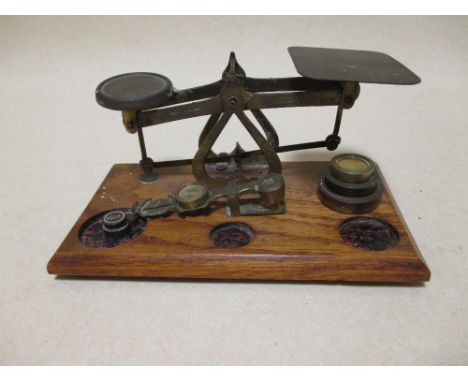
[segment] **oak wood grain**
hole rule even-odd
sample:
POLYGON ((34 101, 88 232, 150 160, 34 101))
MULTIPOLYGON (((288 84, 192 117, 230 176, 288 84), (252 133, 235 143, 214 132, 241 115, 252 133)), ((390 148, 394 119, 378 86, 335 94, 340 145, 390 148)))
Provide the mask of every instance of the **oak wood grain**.
POLYGON ((206 216, 180 218, 176 213, 164 218, 150 220, 141 236, 129 242, 113 248, 89 248, 78 240, 78 231, 82 223, 99 212, 115 208, 130 207, 134 201, 141 201, 148 198, 161 198, 173 193, 182 184, 193 180, 190 165, 159 169, 162 179, 155 184, 143 185, 138 180, 140 170, 137 164, 115 164, 86 208, 46 267, 49 273, 68 276, 188 278, 272 280, 331 281, 397 283, 416 283, 430 280, 430 272, 393 201, 386 185, 382 202, 376 210, 366 215, 381 218, 394 225, 400 235, 399 243, 390 249, 380 252, 372 252, 353 247, 345 243, 338 233, 338 227, 343 220, 350 217, 330 210, 321 204, 316 194, 318 181, 328 162, 284 162, 283 173, 286 183, 286 214, 267 216, 247 216, 227 218, 221 208, 206 216), (239 221, 249 224, 255 231, 255 236, 249 245, 235 249, 224 249, 215 247, 209 238, 210 232, 216 225, 227 221, 239 221))

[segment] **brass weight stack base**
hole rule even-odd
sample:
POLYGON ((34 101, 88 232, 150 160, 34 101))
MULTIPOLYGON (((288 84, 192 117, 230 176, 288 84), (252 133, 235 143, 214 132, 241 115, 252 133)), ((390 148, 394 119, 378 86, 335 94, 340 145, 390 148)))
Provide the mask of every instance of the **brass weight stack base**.
POLYGON ((379 175, 376 170, 377 166, 371 159, 361 155, 355 154, 341 154, 336 156, 331 160, 330 164, 320 179, 318 190, 318 196, 323 204, 327 207, 335 211, 345 214, 362 214, 370 212, 377 208, 382 199, 383 189, 382 183, 379 175))

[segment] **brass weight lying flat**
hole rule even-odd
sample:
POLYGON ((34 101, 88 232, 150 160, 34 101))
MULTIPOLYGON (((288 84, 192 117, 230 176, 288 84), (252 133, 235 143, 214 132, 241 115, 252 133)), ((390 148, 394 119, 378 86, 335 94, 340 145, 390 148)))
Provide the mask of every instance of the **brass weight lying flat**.
POLYGON ((226 212, 228 216, 253 215, 278 214, 286 212, 284 201, 285 193, 285 185, 284 178, 279 174, 271 173, 264 176, 247 181, 237 180, 230 182, 227 186, 219 188, 208 188, 203 183, 197 182, 193 182, 185 184, 178 188, 174 196, 156 200, 149 199, 141 203, 135 203, 133 209, 137 215, 142 218, 151 217, 158 217, 165 216, 175 211, 181 215, 196 215, 206 213, 208 210, 209 204, 219 198, 226 198, 226 212), (254 194, 256 197, 245 200, 240 199, 241 194, 254 194))
POLYGON ((184 210, 190 211, 195 210, 207 204, 210 196, 208 188, 200 182, 193 182, 188 184, 183 185, 176 191, 175 195, 175 199, 180 207, 184 210))

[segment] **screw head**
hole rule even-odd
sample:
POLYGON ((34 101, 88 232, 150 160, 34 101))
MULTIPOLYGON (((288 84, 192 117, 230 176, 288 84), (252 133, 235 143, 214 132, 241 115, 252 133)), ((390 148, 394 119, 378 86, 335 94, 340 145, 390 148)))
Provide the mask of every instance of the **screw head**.
POLYGON ((340 143, 341 142, 341 138, 339 136, 332 134, 326 137, 326 146, 328 150, 332 151, 336 149, 340 143))
POLYGON ((235 97, 230 97, 228 100, 229 104, 232 106, 236 106, 238 103, 238 99, 235 97))

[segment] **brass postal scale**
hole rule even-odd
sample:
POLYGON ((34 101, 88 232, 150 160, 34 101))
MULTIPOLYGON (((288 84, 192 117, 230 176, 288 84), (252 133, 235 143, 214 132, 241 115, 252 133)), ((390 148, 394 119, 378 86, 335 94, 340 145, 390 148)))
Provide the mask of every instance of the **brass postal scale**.
POLYGON ((144 72, 122 74, 103 81, 96 89, 96 100, 103 107, 122 112, 124 126, 129 133, 137 135, 141 156, 140 164, 117 164, 113 166, 87 207, 48 264, 48 273, 65 276, 178 278, 413 283, 429 281, 430 273, 393 200, 376 163, 370 158, 354 153, 341 153, 329 161, 281 162, 277 153, 318 148, 337 149, 341 140, 339 134, 343 111, 352 107, 360 92, 360 83, 412 85, 421 82, 417 75, 389 56, 378 52, 302 47, 290 47, 289 52, 299 77, 265 79, 248 77, 232 52, 220 80, 207 85, 177 91, 169 79, 159 74, 144 72), (336 116, 331 133, 322 140, 283 146, 272 124, 264 113, 263 109, 311 106, 336 106, 336 116), (194 117, 206 118, 198 140, 198 150, 193 158, 157 162, 148 156, 144 136, 144 129, 151 126, 194 117), (238 143, 230 153, 216 153, 211 149, 231 118, 237 118, 258 145, 259 150, 245 151, 238 143))

